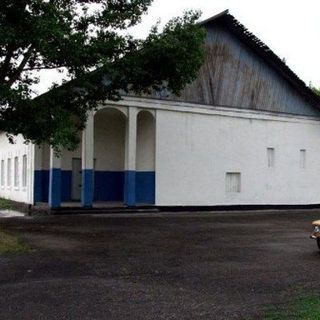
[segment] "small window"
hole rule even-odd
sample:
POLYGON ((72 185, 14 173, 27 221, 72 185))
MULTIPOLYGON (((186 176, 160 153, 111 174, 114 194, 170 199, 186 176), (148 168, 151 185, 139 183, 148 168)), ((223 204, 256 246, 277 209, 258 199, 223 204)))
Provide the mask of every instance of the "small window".
POLYGON ((269 168, 273 168, 275 165, 275 149, 273 148, 267 148, 267 156, 268 166, 269 168))
POLYGON ((1 186, 4 187, 5 183, 5 165, 4 160, 1 160, 1 186))
POLYGON ((10 187, 11 185, 11 160, 9 157, 7 160, 7 186, 10 187))
POLYGON ((20 158, 16 157, 14 159, 14 187, 19 187, 19 159, 20 158))
POLYGON ((241 191, 241 173, 226 173, 226 192, 229 193, 240 193, 241 191))
POLYGON ((22 169, 22 186, 25 187, 27 186, 27 155, 25 155, 23 156, 22 169))
POLYGON ((305 149, 301 149, 300 152, 300 167, 301 169, 305 169, 306 167, 306 151, 305 149))

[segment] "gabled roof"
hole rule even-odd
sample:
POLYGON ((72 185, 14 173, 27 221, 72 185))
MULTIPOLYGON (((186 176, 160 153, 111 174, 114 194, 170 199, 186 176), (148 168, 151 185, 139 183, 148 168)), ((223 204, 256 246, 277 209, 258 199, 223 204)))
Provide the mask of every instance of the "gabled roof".
POLYGON ((200 22, 200 25, 207 26, 218 24, 226 28, 240 40, 253 50, 257 54, 268 64, 274 69, 294 87, 306 100, 316 107, 320 109, 320 97, 317 95, 287 66, 285 62, 281 59, 264 43, 253 34, 233 16, 226 10, 204 21, 200 22))

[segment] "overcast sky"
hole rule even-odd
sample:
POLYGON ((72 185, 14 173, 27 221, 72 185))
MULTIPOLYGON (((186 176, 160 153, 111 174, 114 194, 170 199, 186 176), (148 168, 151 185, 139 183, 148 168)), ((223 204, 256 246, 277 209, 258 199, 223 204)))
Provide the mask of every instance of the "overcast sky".
MULTIPOLYGON (((144 37, 158 18, 164 23, 174 16, 181 15, 185 9, 199 9, 203 12, 202 20, 206 19, 224 10, 229 9, 231 14, 233 15, 253 33, 270 47, 279 57, 284 58, 291 69, 298 74, 298 76, 308 84, 310 81, 316 86, 320 87, 320 1, 318 0, 274 0, 262 1, 252 0, 154 0, 154 4, 150 7, 148 15, 145 16, 141 25, 137 26, 129 32, 138 37, 144 37)), ((47 73, 41 80, 41 84, 38 88, 39 93, 45 91, 48 87, 52 80, 57 80, 57 76, 51 73, 47 73)))

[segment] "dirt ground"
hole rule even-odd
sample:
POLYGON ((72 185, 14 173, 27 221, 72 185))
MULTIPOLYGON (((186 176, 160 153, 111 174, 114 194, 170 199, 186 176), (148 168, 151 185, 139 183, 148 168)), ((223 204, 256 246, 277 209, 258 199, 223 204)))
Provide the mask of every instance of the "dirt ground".
POLYGON ((295 210, 285 211, 173 214, 65 216, 35 217, 0 219, 0 228, 19 235, 34 249, 31 253, 0 257, 0 319, 35 319, 122 319, 246 319, 249 315, 254 319, 261 319, 265 310, 274 304, 284 304, 299 293, 318 287, 320 263, 320 256, 315 242, 308 238, 312 230, 311 221, 320 218, 320 210, 295 210))

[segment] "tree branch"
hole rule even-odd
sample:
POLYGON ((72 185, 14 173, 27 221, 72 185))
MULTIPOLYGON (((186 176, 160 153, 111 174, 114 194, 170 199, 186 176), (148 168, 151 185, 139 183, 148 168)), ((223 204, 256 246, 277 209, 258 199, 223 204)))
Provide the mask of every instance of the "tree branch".
POLYGON ((7 75, 10 66, 10 62, 13 55, 14 49, 14 47, 12 43, 8 45, 7 53, 4 61, 0 71, 0 83, 2 83, 7 75))
POLYGON ((49 70, 62 68, 65 66, 57 66, 47 67, 49 66, 45 67, 45 66, 43 67, 28 68, 24 68, 22 71, 22 72, 26 71, 30 71, 45 70, 49 70))
POLYGON ((24 55, 24 57, 22 61, 15 71, 14 71, 13 75, 12 75, 7 83, 8 86, 11 87, 17 79, 18 79, 31 56, 33 51, 33 47, 31 44, 27 50, 27 51, 24 55))

